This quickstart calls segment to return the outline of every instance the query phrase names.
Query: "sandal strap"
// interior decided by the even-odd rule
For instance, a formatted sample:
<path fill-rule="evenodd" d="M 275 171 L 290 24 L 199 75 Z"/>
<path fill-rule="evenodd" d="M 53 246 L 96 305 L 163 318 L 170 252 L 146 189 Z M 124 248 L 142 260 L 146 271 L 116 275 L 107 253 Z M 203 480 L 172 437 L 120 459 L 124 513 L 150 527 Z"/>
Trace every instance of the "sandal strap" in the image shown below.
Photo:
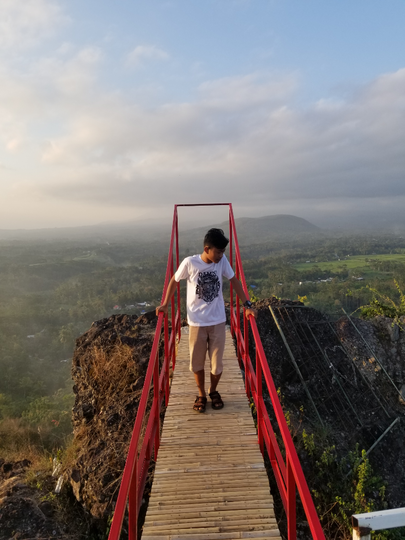
<path fill-rule="evenodd" d="M 210 393 L 209 394 L 209 395 L 212 401 L 212 405 L 214 409 L 221 409 L 224 405 L 222 398 L 218 391 L 214 391 Z"/>
<path fill-rule="evenodd" d="M 194 401 L 193 409 L 198 412 L 205 412 L 207 401 L 207 397 L 203 396 L 196 396 L 195 403 Z"/>

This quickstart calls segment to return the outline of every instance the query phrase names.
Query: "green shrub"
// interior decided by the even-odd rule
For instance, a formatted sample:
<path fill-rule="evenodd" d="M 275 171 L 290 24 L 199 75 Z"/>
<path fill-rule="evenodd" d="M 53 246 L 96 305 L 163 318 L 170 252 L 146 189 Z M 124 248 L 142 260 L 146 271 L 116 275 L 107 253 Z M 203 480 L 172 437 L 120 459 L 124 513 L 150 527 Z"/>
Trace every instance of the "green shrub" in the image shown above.
<path fill-rule="evenodd" d="M 402 291 L 396 279 L 394 283 L 399 295 L 399 301 L 397 303 L 386 295 L 383 294 L 374 288 L 368 287 L 374 296 L 369 304 L 360 308 L 361 317 L 365 319 L 381 316 L 392 318 L 397 325 L 401 326 L 399 319 L 405 315 L 405 295 Z"/>

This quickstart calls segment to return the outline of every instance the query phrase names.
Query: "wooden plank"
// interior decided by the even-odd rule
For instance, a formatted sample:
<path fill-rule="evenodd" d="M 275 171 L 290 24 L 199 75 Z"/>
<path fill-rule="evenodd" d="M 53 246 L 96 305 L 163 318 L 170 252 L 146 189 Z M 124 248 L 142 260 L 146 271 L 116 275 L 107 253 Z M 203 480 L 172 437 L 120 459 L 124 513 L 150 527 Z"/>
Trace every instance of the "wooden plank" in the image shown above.
<path fill-rule="evenodd" d="M 233 510 L 238 510 L 242 512 L 246 509 L 254 509 L 258 510 L 263 509 L 273 509 L 273 502 L 251 501 L 248 502 L 244 501 L 236 501 L 234 502 L 219 502 L 211 504 L 207 502 L 204 506 L 205 510 L 210 512 L 225 511 L 228 509 Z M 201 504 L 193 504 L 191 503 L 187 505 L 184 504 L 180 505 L 177 501 L 177 504 L 168 504 L 164 503 L 148 507 L 147 515 L 159 515 L 165 511 L 174 512 L 177 508 L 184 514 L 197 511 L 201 509 Z"/>
<path fill-rule="evenodd" d="M 180 519 L 176 520 L 167 520 L 155 521 L 148 523 L 150 533 L 151 532 L 155 532 L 161 530 L 167 530 L 170 525 L 170 528 L 185 529 L 191 529 L 194 527 L 201 527 L 202 521 L 200 517 L 193 520 L 184 521 Z M 246 524 L 246 517 L 240 515 L 238 520 L 234 518 L 236 517 L 226 518 L 222 516 L 215 518 L 205 518 L 204 520 L 207 525 L 219 527 L 228 525 L 232 523 L 232 525 L 237 526 Z M 272 526 L 276 525 L 276 519 L 272 516 L 267 518 L 249 520 L 250 525 L 262 525 Z"/>
<path fill-rule="evenodd" d="M 146 522 L 164 519 L 192 519 L 197 518 L 205 520 L 211 518 L 222 518 L 230 520 L 237 520 L 241 515 L 254 518 L 259 517 L 274 517 L 274 509 L 260 509 L 258 512 L 257 509 L 249 509 L 251 510 L 246 510 L 241 513 L 239 510 L 233 510 L 210 512 L 205 512 L 201 511 L 197 512 L 189 512 L 186 516 L 180 512 L 164 514 L 160 514 L 156 517 L 151 515 L 146 516 Z"/>
<path fill-rule="evenodd" d="M 210 497 L 227 496 L 237 496 L 242 493 L 241 487 L 236 484 L 228 484 L 223 491 L 219 491 L 218 485 L 201 484 L 196 487 L 190 485 L 186 486 L 184 490 L 177 490 L 172 486 L 162 486 L 158 491 L 152 492 L 150 500 L 151 504 L 153 500 L 165 500 L 165 498 L 177 498 L 177 501 L 182 500 L 182 497 L 192 498 L 196 495 L 200 494 L 205 495 L 205 500 L 210 499 Z M 247 497 L 268 500 L 268 496 L 271 491 L 263 485 L 258 487 L 258 491 L 254 492 L 251 490 L 247 491 Z"/>
<path fill-rule="evenodd" d="M 187 492 L 187 499 L 193 501 L 196 505 L 201 504 L 204 506 L 207 501 L 211 504 L 223 502 L 250 501 L 249 497 L 253 497 L 251 493 L 246 496 L 240 493 L 218 493 L 207 491 L 202 494 L 199 492 Z M 183 492 L 167 495 L 169 496 L 163 495 L 159 498 L 151 498 L 149 502 L 149 508 L 160 506 L 162 504 L 170 504 L 183 507 L 182 502 L 181 504 Z M 269 492 L 263 492 L 258 494 L 258 498 L 257 500 L 268 501 L 267 496 Z M 268 504 L 273 504 L 269 502 Z"/>
<path fill-rule="evenodd" d="M 185 450 L 181 453 L 170 455 L 164 455 L 161 453 L 160 457 L 162 463 L 175 466 L 178 468 L 180 458 L 185 463 L 201 461 L 214 460 L 230 461 L 230 467 L 234 464 L 240 464 L 246 467 L 254 463 L 261 463 L 263 457 L 255 451 L 250 451 L 247 447 L 245 452 L 232 452 L 221 454 L 220 446 L 218 449 L 211 445 L 212 451 L 209 451 L 197 453 L 190 451 L 189 453 Z"/>
<path fill-rule="evenodd" d="M 194 504 L 205 504 L 208 500 L 210 504 L 217 504 L 224 503 L 229 504 L 239 502 L 244 502 L 248 505 L 247 498 L 244 494 L 222 494 L 215 495 L 211 493 L 205 493 L 203 497 L 193 496 L 191 499 Z M 178 497 L 164 497 L 157 499 L 152 497 L 147 508 L 159 507 L 159 508 L 171 506 L 184 508 L 186 505 L 182 503 L 182 498 Z M 266 498 L 259 494 L 259 498 L 256 500 L 256 504 L 261 504 L 257 501 L 267 500 L 268 491 L 266 493 Z M 200 502 L 204 500 L 204 503 Z"/>
<path fill-rule="evenodd" d="M 226 466 L 219 464 L 215 464 L 213 463 L 209 466 L 194 467 L 190 467 L 178 468 L 178 463 L 176 467 L 167 467 L 163 469 L 162 468 L 157 471 L 155 471 L 155 475 L 172 473 L 174 472 L 179 473 L 196 472 L 201 471 L 201 473 L 205 473 L 211 471 L 218 471 L 226 469 L 252 469 L 264 469 L 264 463 L 256 462 L 258 463 L 242 464 L 235 464 L 231 465 L 229 464 Z"/>
<path fill-rule="evenodd" d="M 253 481 L 253 479 L 266 479 L 268 485 L 268 480 L 266 472 L 263 469 L 259 475 L 258 471 L 253 469 L 237 469 L 232 471 L 232 475 L 230 477 L 228 468 L 224 468 L 223 470 L 216 470 L 214 474 L 209 474 L 201 475 L 199 469 L 195 472 L 190 471 L 182 476 L 181 485 L 185 482 L 203 482 L 218 483 L 223 482 L 225 478 L 230 481 L 241 481 L 243 484 L 244 478 L 247 481 Z M 155 475 L 154 480 L 154 485 L 158 485 L 167 482 L 173 482 L 173 480 L 180 485 L 179 479 L 176 473 L 168 473 L 164 475 Z"/>
<path fill-rule="evenodd" d="M 161 442 L 165 449 L 169 446 L 173 446 L 175 448 L 186 446 L 201 446 L 205 447 L 210 446 L 220 446 L 228 448 L 232 448 L 234 447 L 239 448 L 242 443 L 244 447 L 250 445 L 257 446 L 257 438 L 256 433 L 250 433 L 242 434 L 239 436 L 231 436 L 211 435 L 207 437 L 203 437 L 202 435 L 198 434 L 186 436 L 183 434 L 176 432 L 172 432 L 170 436 L 162 437 Z"/>
<path fill-rule="evenodd" d="M 174 459 L 181 457 L 188 457 L 193 456 L 200 458 L 216 455 L 220 455 L 226 457 L 230 457 L 234 456 L 237 457 L 244 456 L 262 459 L 259 449 L 256 445 L 245 445 L 241 449 L 240 444 L 233 447 L 224 448 L 221 444 L 206 446 L 197 445 L 194 441 L 191 445 L 185 445 L 181 448 L 177 447 L 171 448 L 166 452 L 162 449 L 159 457 L 167 459 Z"/>
<path fill-rule="evenodd" d="M 194 534 L 198 534 L 202 532 L 208 533 L 213 532 L 232 532 L 237 528 L 238 532 L 247 531 L 259 531 L 278 528 L 275 518 L 271 520 L 260 520 L 246 524 L 246 521 L 240 520 L 232 523 L 224 521 L 211 521 L 205 522 L 205 527 L 202 527 L 202 523 L 201 520 L 194 522 L 179 522 L 179 524 L 170 522 L 155 526 L 150 525 L 148 529 L 150 534 L 158 534 L 160 533 L 167 534 L 168 528 L 172 534 L 184 532 Z"/>
<path fill-rule="evenodd" d="M 234 444 L 226 449 L 224 445 L 219 441 L 215 441 L 215 444 L 201 446 L 201 443 L 196 443 L 193 441 L 185 445 L 180 449 L 172 444 L 168 445 L 167 449 L 160 449 L 159 457 L 166 459 L 172 455 L 191 452 L 196 451 L 198 459 L 203 459 L 208 456 L 223 455 L 228 458 L 233 456 L 241 457 L 244 455 L 250 456 L 255 461 L 262 461 L 263 459 L 261 454 L 258 448 L 252 445 L 252 442 L 244 443 L 243 440 L 238 442 L 236 438 L 234 438 Z M 207 441 L 209 441 L 209 434 L 207 434 Z M 231 434 L 227 434 L 227 438 L 233 435 Z M 243 449 L 240 448 L 243 444 Z"/>
<path fill-rule="evenodd" d="M 173 492 L 168 486 L 163 492 L 159 491 L 156 493 L 151 492 L 154 501 L 166 498 L 175 498 L 178 502 L 178 495 L 185 493 L 193 494 L 193 499 L 212 500 L 212 497 L 223 496 L 229 495 L 233 497 L 238 496 L 243 496 L 246 498 L 253 496 L 267 496 L 270 488 L 266 487 L 259 488 L 255 490 L 251 489 L 244 490 L 240 485 L 236 484 L 233 487 L 229 486 L 225 488 L 217 486 L 215 487 L 211 486 L 210 489 L 205 488 L 204 490 L 198 489 L 197 490 L 191 486 L 187 489 L 182 489 L 173 487 Z"/>
<path fill-rule="evenodd" d="M 152 488 L 152 495 L 168 492 L 185 493 L 189 491 L 195 492 L 199 491 L 216 492 L 221 486 L 227 491 L 234 489 L 240 490 L 242 485 L 249 485 L 250 489 L 250 482 L 254 482 L 255 487 L 259 490 L 270 491 L 269 488 L 267 478 L 262 478 L 258 479 L 254 477 L 246 479 L 247 478 L 228 479 L 228 476 L 223 476 L 216 482 L 210 481 L 210 478 L 194 482 L 190 481 L 184 482 L 183 481 L 181 486 L 178 485 L 178 478 L 171 478 L 169 482 L 156 484 Z"/>
<path fill-rule="evenodd" d="M 181 527 L 183 528 L 170 527 L 170 531 L 173 535 L 185 532 L 190 532 L 194 535 L 195 534 L 208 533 L 218 533 L 231 532 L 235 531 L 235 527 L 240 532 L 249 532 L 267 530 L 274 524 L 257 524 L 253 525 L 247 524 L 240 524 L 236 526 L 222 524 L 218 526 L 209 526 L 207 523 L 204 527 L 200 521 L 200 527 Z M 165 533 L 164 529 L 150 527 L 150 534 L 155 534 L 161 532 Z"/>
<path fill-rule="evenodd" d="M 143 535 L 142 538 L 149 540 L 222 540 L 238 540 L 247 538 L 252 539 L 270 539 L 276 538 L 282 540 L 278 529 L 273 530 L 269 529 L 270 530 L 261 531 L 243 532 L 217 533 L 195 534 L 191 537 L 187 533 L 183 534 L 157 535 Z"/>
<path fill-rule="evenodd" d="M 214 466 L 219 463 L 227 464 L 230 467 L 240 465 L 250 465 L 253 463 L 260 463 L 258 456 L 254 453 L 248 454 L 250 453 L 231 454 L 219 455 L 216 453 L 201 455 L 191 453 L 189 454 L 185 452 L 174 456 L 161 456 L 160 463 L 162 467 L 177 467 L 180 459 L 187 468 L 210 463 Z"/>
<path fill-rule="evenodd" d="M 175 494 L 188 493 L 205 492 L 208 494 L 217 493 L 222 486 L 220 483 L 202 482 L 198 483 L 198 484 L 190 482 L 181 487 L 177 486 L 175 481 L 165 484 L 160 484 L 152 489 L 152 496 L 162 496 L 166 493 L 177 493 Z M 234 481 L 225 479 L 223 484 L 224 488 L 224 492 L 230 493 L 234 490 L 241 491 L 241 485 L 245 484 L 244 479 L 241 481 Z M 257 488 L 258 492 L 270 492 L 269 487 L 263 480 L 254 484 Z M 249 489 L 249 493 L 253 495 Z"/>
<path fill-rule="evenodd" d="M 193 481 L 210 481 L 214 482 L 217 480 L 222 481 L 224 476 L 230 480 L 237 479 L 244 479 L 251 480 L 255 478 L 267 478 L 266 472 L 264 469 L 258 470 L 254 469 L 242 468 L 232 470 L 232 476 L 229 475 L 229 467 L 225 467 L 221 470 L 217 469 L 211 475 L 208 471 L 205 475 L 201 475 L 199 470 L 195 471 L 189 471 L 182 476 L 181 482 Z M 170 473 L 166 473 L 162 475 L 155 473 L 154 482 L 158 483 L 165 482 L 171 482 L 174 477 L 177 483 L 180 483 L 176 472 Z"/>

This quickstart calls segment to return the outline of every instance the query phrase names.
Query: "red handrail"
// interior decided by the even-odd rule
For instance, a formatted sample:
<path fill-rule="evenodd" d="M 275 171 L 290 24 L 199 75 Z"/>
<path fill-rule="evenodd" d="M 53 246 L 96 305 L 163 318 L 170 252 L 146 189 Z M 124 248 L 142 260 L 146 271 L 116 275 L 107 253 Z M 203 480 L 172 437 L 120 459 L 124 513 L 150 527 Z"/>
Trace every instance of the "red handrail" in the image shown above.
<path fill-rule="evenodd" d="M 137 523 L 147 476 L 148 469 L 153 450 L 156 461 L 160 438 L 160 410 L 164 397 L 167 405 L 169 397 L 169 364 L 171 358 L 173 370 L 175 363 L 176 332 L 180 339 L 180 291 L 178 287 L 177 292 L 177 304 L 175 294 L 171 302 L 172 328 L 169 336 L 168 317 L 164 321 L 164 359 L 159 375 L 159 345 L 164 315 L 160 312 L 158 320 L 141 398 L 138 408 L 126 462 L 122 478 L 109 535 L 109 540 L 115 540 L 119 539 L 126 508 L 128 501 L 129 523 L 129 532 L 128 536 L 130 540 L 137 540 Z M 179 261 L 177 208 L 175 206 L 165 281 L 162 298 L 164 299 L 169 282 L 173 273 L 173 264 L 174 244 L 176 240 L 176 265 Z M 145 432 L 140 449 L 138 450 L 142 429 L 145 419 L 146 408 L 150 391 L 153 378 L 153 402 L 149 415 Z"/>
<path fill-rule="evenodd" d="M 242 358 L 245 374 L 245 383 L 248 399 L 252 396 L 257 412 L 257 424 L 259 443 L 263 453 L 263 442 L 266 447 L 287 516 L 288 532 L 288 540 L 296 540 L 296 490 L 297 488 L 313 538 L 317 540 L 321 540 L 325 538 L 290 434 L 265 355 L 255 320 L 251 315 L 248 321 L 244 316 L 243 333 L 240 326 L 239 305 L 239 299 L 236 297 L 236 309 L 231 305 L 231 331 L 237 342 L 238 357 Z M 286 458 L 284 463 L 283 457 L 270 422 L 262 395 L 262 375 L 263 375 L 275 414 L 279 430 L 283 440 Z M 248 295 L 239 248 L 232 207 L 230 204 L 230 236 L 233 241 L 235 252 L 235 274 L 241 281 L 246 297 Z M 256 371 L 255 373 L 249 354 L 248 333 L 248 323 L 251 328 L 256 350 Z"/>
<path fill-rule="evenodd" d="M 267 450 L 286 513 L 288 526 L 288 540 L 296 540 L 296 491 L 298 491 L 314 540 L 324 540 L 324 535 L 302 470 L 294 447 L 265 355 L 254 317 L 247 319 L 241 311 L 240 301 L 230 285 L 231 331 L 237 342 L 237 352 L 239 364 L 244 367 L 246 391 L 248 398 L 252 397 L 257 411 L 258 438 L 261 451 Z M 180 286 L 178 286 L 171 302 L 171 313 L 172 327 L 169 333 L 168 317 L 159 315 L 143 390 L 140 401 L 109 535 L 109 540 L 119 540 L 123 520 L 128 502 L 129 522 L 129 540 L 137 540 L 137 522 L 149 465 L 153 452 L 156 461 L 160 438 L 160 411 L 163 400 L 168 404 L 169 394 L 169 375 L 170 359 L 174 371 L 176 356 L 176 335 L 180 340 Z M 242 284 L 246 297 L 248 294 L 242 264 L 231 203 L 175 204 L 169 252 L 162 301 L 165 297 L 167 288 L 174 271 L 179 265 L 178 218 L 178 206 L 229 206 L 229 229 L 230 233 L 229 260 Z M 270 396 L 281 435 L 284 443 L 285 462 L 274 434 L 262 395 L 262 385 L 263 377 Z M 249 324 L 254 338 L 256 353 L 256 371 L 254 370 L 249 354 Z M 142 429 L 146 416 L 146 408 L 153 379 L 153 403 L 149 412 L 145 433 L 140 446 Z M 164 359 L 159 372 L 159 344 L 164 320 Z M 243 316 L 243 332 L 241 328 L 241 316 Z"/>

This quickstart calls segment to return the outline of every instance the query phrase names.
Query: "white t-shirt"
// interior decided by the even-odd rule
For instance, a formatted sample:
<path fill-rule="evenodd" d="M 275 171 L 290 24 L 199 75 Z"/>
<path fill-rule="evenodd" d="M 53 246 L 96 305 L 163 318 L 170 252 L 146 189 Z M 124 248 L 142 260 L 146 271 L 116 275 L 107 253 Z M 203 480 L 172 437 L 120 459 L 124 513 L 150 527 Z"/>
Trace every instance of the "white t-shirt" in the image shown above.
<path fill-rule="evenodd" d="M 175 273 L 175 279 L 178 283 L 181 279 L 187 279 L 187 318 L 190 326 L 209 326 L 219 324 L 225 322 L 226 318 L 222 288 L 222 276 L 230 279 L 234 276 L 234 272 L 230 264 L 224 254 L 219 263 L 206 263 L 202 260 L 200 255 L 194 255 L 184 259 Z"/>

